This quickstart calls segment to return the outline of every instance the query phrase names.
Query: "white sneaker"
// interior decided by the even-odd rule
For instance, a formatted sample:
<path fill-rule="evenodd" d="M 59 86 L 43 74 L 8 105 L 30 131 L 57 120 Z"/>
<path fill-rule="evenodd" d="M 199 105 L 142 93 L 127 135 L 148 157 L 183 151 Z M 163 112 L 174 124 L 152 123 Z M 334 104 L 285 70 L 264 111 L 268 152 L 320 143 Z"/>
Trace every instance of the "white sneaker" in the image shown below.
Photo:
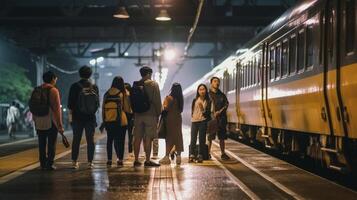
<path fill-rule="evenodd" d="M 89 169 L 92 169 L 94 166 L 92 162 L 88 162 L 87 166 L 88 166 Z"/>
<path fill-rule="evenodd" d="M 182 156 L 178 155 L 176 157 L 176 164 L 179 165 L 181 164 L 181 157 Z"/>
<path fill-rule="evenodd" d="M 166 156 L 162 158 L 159 162 L 159 163 L 163 165 L 167 165 L 171 164 L 171 162 L 168 156 Z"/>
<path fill-rule="evenodd" d="M 76 161 L 72 161 L 72 168 L 74 169 L 78 169 L 79 167 L 79 163 Z"/>

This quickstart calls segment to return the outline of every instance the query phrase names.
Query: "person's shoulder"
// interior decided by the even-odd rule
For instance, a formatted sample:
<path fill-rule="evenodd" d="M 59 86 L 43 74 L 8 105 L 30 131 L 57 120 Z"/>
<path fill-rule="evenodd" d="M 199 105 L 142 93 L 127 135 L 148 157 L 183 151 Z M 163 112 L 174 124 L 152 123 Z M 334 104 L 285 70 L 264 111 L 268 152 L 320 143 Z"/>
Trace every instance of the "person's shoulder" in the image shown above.
<path fill-rule="evenodd" d="M 143 83 L 147 86 L 156 87 L 159 87 L 159 85 L 156 81 L 152 80 L 148 79 L 150 80 L 147 80 Z"/>

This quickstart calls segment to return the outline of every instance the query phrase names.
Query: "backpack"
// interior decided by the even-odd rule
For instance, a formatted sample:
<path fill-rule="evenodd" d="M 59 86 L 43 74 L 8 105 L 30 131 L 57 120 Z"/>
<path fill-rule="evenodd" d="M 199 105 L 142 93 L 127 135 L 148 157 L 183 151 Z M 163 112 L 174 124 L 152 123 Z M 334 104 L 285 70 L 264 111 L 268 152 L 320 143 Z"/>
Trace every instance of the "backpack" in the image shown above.
<path fill-rule="evenodd" d="M 39 87 L 35 87 L 31 95 L 31 97 L 28 103 L 30 111 L 34 116 L 43 117 L 41 116 L 46 116 L 49 114 L 50 110 L 50 90 L 53 88 L 44 88 L 41 86 L 37 86 Z"/>
<path fill-rule="evenodd" d="M 109 92 L 108 91 L 105 95 L 103 102 L 103 109 L 104 114 L 103 117 L 103 121 L 106 123 L 120 122 L 121 120 L 122 104 L 120 96 L 120 92 L 117 93 L 113 95 L 109 94 Z"/>
<path fill-rule="evenodd" d="M 97 111 L 99 107 L 99 98 L 97 93 L 92 84 L 91 83 L 89 87 L 84 87 L 84 85 L 80 83 L 79 83 L 81 90 L 78 97 L 77 105 L 80 112 L 80 113 L 89 115 L 91 114 L 95 114 Z"/>
<path fill-rule="evenodd" d="M 131 90 L 130 100 L 132 107 L 133 112 L 136 113 L 143 113 L 149 110 L 150 108 L 150 101 L 148 96 L 145 91 L 144 81 L 137 81 L 133 83 L 132 92 Z"/>

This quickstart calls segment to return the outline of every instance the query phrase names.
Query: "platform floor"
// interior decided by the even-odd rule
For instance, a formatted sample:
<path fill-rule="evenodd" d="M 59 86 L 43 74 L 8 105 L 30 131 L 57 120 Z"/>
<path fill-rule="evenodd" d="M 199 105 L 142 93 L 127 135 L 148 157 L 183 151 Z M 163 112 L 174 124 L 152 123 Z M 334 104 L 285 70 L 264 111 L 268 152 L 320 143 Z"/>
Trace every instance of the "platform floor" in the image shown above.
<path fill-rule="evenodd" d="M 42 171 L 38 168 L 36 147 L 11 154 L 6 154 L 0 157 L 0 200 L 6 199 L 136 199 L 181 199 L 185 200 L 234 199 L 357 199 L 357 193 L 351 190 L 309 173 L 285 162 L 272 157 L 235 141 L 227 140 L 228 154 L 233 158 L 229 161 L 222 161 L 217 143 L 213 146 L 213 159 L 200 164 L 187 163 L 187 151 L 183 153 L 183 162 L 179 167 L 174 164 L 157 168 L 132 167 L 133 158 L 126 153 L 124 167 L 119 168 L 114 165 L 108 169 L 106 165 L 106 158 L 105 135 L 97 134 L 96 138 L 97 142 L 93 169 L 88 169 L 86 165 L 86 150 L 85 145 L 81 148 L 80 157 L 81 167 L 77 170 L 71 169 L 70 151 L 66 149 L 59 142 L 56 163 L 57 171 Z M 185 148 L 188 146 L 189 134 L 189 129 L 184 127 Z M 160 140 L 160 157 L 163 153 L 164 142 Z M 4 151 L 4 147 L 0 147 L 0 152 Z M 5 148 L 12 149 L 11 145 Z"/>

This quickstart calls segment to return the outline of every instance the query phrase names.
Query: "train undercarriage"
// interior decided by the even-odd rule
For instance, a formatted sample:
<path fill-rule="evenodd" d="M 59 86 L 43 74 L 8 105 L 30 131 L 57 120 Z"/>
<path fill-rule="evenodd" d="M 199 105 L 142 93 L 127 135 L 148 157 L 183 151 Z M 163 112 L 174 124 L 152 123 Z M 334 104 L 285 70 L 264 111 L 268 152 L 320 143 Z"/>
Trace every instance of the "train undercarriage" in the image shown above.
<path fill-rule="evenodd" d="M 230 123 L 228 126 L 228 131 L 231 137 L 235 139 L 239 139 L 251 143 L 257 143 L 262 144 L 265 148 L 277 151 L 279 154 L 299 156 L 301 158 L 309 158 L 324 167 L 338 171 L 344 174 L 352 174 L 357 177 L 357 140 L 348 138 L 332 136 L 328 135 L 312 134 L 294 131 L 277 129 L 266 127 L 262 127 L 247 125 L 241 125 Z"/>

